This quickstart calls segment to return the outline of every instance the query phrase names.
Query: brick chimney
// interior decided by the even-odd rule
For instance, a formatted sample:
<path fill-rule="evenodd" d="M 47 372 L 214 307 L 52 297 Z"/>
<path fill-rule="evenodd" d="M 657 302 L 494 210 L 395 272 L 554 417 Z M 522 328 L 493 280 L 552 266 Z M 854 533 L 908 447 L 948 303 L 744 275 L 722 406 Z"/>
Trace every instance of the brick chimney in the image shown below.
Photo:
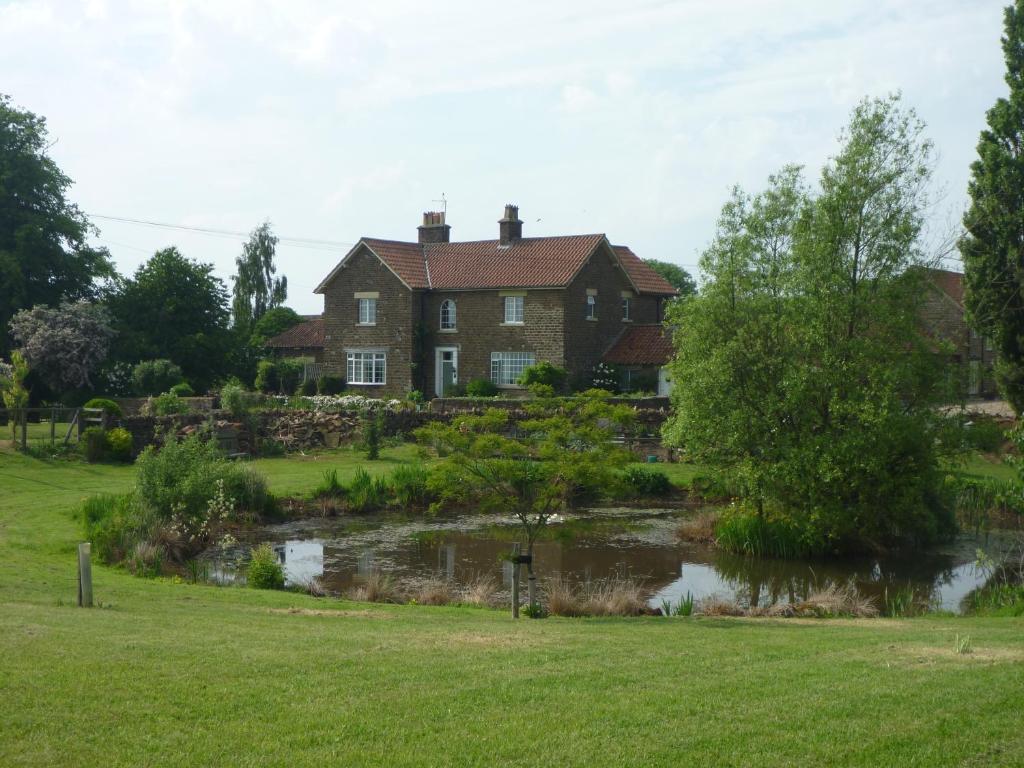
<path fill-rule="evenodd" d="M 499 220 L 499 237 L 501 245 L 509 245 L 513 242 L 522 239 L 522 222 L 518 216 L 518 206 L 510 204 L 506 204 L 503 218 Z"/>
<path fill-rule="evenodd" d="M 423 221 L 422 225 L 418 227 L 418 243 L 423 244 L 448 243 L 450 232 L 451 227 L 445 223 L 445 212 L 428 211 L 423 213 Z"/>

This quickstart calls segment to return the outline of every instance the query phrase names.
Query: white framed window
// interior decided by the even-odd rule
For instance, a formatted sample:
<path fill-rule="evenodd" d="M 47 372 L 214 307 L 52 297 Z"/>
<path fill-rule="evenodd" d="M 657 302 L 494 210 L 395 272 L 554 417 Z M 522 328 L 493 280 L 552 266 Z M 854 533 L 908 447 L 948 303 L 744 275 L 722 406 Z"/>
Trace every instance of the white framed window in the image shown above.
<path fill-rule="evenodd" d="M 374 351 L 348 351 L 347 356 L 347 383 L 354 385 L 374 385 L 386 383 L 386 353 Z"/>
<path fill-rule="evenodd" d="M 508 324 L 522 324 L 524 321 L 524 296 L 504 296 L 504 322 Z"/>
<path fill-rule="evenodd" d="M 518 386 L 518 381 L 524 369 L 535 364 L 536 360 L 534 353 L 528 352 L 491 352 L 491 381 L 498 386 Z"/>
<path fill-rule="evenodd" d="M 440 330 L 455 330 L 457 318 L 456 313 L 456 305 L 454 300 L 447 299 L 442 302 L 440 309 Z"/>
<path fill-rule="evenodd" d="M 622 297 L 622 319 L 625 321 L 631 320 L 631 297 Z"/>
<path fill-rule="evenodd" d="M 596 296 L 590 293 L 586 298 L 586 304 L 585 317 L 589 320 L 597 320 L 596 309 Z"/>
<path fill-rule="evenodd" d="M 375 325 L 377 316 L 377 299 L 371 298 L 360 298 L 358 301 L 358 323 L 361 325 Z"/>

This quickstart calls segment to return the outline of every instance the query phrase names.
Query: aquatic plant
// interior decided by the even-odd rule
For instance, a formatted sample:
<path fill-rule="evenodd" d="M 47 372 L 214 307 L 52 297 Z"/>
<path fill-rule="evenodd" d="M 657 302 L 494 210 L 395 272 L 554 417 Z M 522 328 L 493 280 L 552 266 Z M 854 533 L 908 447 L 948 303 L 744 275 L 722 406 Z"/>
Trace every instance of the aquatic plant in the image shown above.
<path fill-rule="evenodd" d="M 347 501 L 349 509 L 354 512 L 367 512 L 382 508 L 387 504 L 390 489 L 387 480 L 383 478 L 374 478 L 360 466 L 356 471 L 347 493 Z"/>
<path fill-rule="evenodd" d="M 715 530 L 721 513 L 717 510 L 705 510 L 684 519 L 680 522 L 676 530 L 676 535 L 679 540 L 694 543 L 715 543 Z"/>
<path fill-rule="evenodd" d="M 429 472 L 422 466 L 423 465 L 400 465 L 393 470 L 390 477 L 390 486 L 397 502 L 404 509 L 424 507 L 430 503 L 431 497 L 428 487 Z"/>
<path fill-rule="evenodd" d="M 341 498 L 346 494 L 346 490 L 344 486 L 340 481 L 337 474 L 337 470 L 332 468 L 323 472 L 321 482 L 313 489 L 312 496 L 314 499 L 335 498 Z"/>

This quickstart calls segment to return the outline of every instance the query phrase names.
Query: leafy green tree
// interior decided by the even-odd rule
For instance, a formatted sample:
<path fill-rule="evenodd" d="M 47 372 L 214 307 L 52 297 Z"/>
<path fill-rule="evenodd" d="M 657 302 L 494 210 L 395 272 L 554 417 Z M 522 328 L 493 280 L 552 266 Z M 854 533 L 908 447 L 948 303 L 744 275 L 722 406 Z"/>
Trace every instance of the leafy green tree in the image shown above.
<path fill-rule="evenodd" d="M 674 414 L 665 427 L 666 440 L 729 477 L 744 505 L 720 524 L 719 537 L 746 551 L 767 550 L 776 554 L 819 553 L 928 542 L 949 532 L 949 520 L 935 503 L 938 473 L 936 405 L 944 395 L 942 359 L 919 330 L 918 313 L 924 294 L 920 231 L 930 173 L 931 147 L 916 116 L 895 98 L 863 101 L 854 111 L 838 154 L 822 169 L 819 192 L 811 192 L 794 166 L 772 177 L 766 191 L 750 197 L 737 189 L 722 211 L 715 240 L 700 260 L 706 281 L 699 295 L 671 307 L 668 320 L 675 326 Z"/>
<path fill-rule="evenodd" d="M 44 118 L 14 106 L 8 96 L 0 95 L 0 353 L 11 348 L 6 330 L 10 319 L 18 310 L 38 305 L 56 306 L 63 301 L 92 300 L 101 292 L 97 280 L 114 278 L 115 273 L 105 249 L 92 248 L 86 243 L 91 228 L 84 214 L 66 198 L 71 181 L 46 153 L 50 143 Z"/>
<path fill-rule="evenodd" d="M 7 364 L 0 361 L 0 398 L 8 412 L 21 408 L 27 407 L 29 403 L 29 392 L 24 383 L 29 373 L 29 367 L 24 357 L 19 351 L 15 350 L 11 356 L 11 363 Z M 16 423 L 13 413 L 8 413 L 13 439 Z"/>
<path fill-rule="evenodd" d="M 21 351 L 30 367 L 50 389 L 57 393 L 93 386 L 92 378 L 107 357 L 114 333 L 108 311 L 103 305 L 80 302 L 65 302 L 58 308 L 39 306 L 17 312 L 10 322 L 11 336 L 20 344 Z"/>
<path fill-rule="evenodd" d="M 431 481 L 431 489 L 439 500 L 434 508 L 472 506 L 484 512 L 515 515 L 526 539 L 526 554 L 532 556 L 536 539 L 551 517 L 584 494 L 601 494 L 615 483 L 615 470 L 630 460 L 629 453 L 612 442 L 618 431 L 630 429 L 635 415 L 629 407 L 608 404 L 607 393 L 591 391 L 574 399 L 526 405 L 528 418 L 513 425 L 506 409 L 488 409 L 483 415 L 462 417 L 447 423 L 436 422 L 415 431 L 418 442 L 435 450 L 443 459 Z M 530 604 L 536 603 L 533 562 L 528 565 L 530 577 Z"/>
<path fill-rule="evenodd" d="M 251 346 L 259 348 L 269 339 L 303 322 L 303 317 L 289 307 L 279 306 L 268 310 L 254 323 L 250 342 Z"/>
<path fill-rule="evenodd" d="M 256 322 L 260 320 L 267 311 L 281 305 L 287 296 L 287 277 L 276 278 L 275 253 L 278 239 L 273 233 L 269 222 L 263 222 L 251 234 L 236 262 L 237 273 L 234 279 L 234 286 L 232 310 L 235 326 L 248 335 Z"/>
<path fill-rule="evenodd" d="M 972 165 L 968 190 L 972 201 L 962 221 L 966 230 L 959 244 L 965 271 L 965 302 L 971 325 L 993 341 L 998 353 L 995 373 L 999 388 L 1019 416 L 1024 410 L 1024 276 L 1024 0 L 1018 0 L 1005 10 L 1003 48 L 1009 94 L 1007 98 L 999 98 L 987 114 L 987 127 L 982 131 L 977 148 L 978 158 Z"/>
<path fill-rule="evenodd" d="M 122 361 L 133 363 L 143 360 L 168 359 L 179 366 L 187 379 L 197 391 L 204 391 L 230 370 L 237 345 L 235 335 L 230 331 L 227 291 L 222 281 L 214 276 L 212 265 L 195 262 L 185 257 L 173 246 L 157 252 L 128 279 L 108 301 L 119 336 L 116 352 Z"/>
<path fill-rule="evenodd" d="M 678 290 L 681 297 L 689 296 L 695 294 L 697 290 L 696 283 L 688 271 L 676 264 L 655 259 L 644 259 L 644 262 L 674 287 Z"/>

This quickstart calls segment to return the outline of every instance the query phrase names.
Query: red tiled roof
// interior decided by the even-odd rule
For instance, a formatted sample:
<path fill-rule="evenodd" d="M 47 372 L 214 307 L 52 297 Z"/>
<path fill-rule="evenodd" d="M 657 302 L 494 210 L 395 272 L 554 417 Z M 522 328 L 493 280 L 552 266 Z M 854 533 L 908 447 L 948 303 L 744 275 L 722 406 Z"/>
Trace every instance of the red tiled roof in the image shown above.
<path fill-rule="evenodd" d="M 325 331 L 324 319 L 321 315 L 309 320 L 298 324 L 269 339 L 265 343 L 265 347 L 282 348 L 320 348 L 324 347 Z"/>
<path fill-rule="evenodd" d="M 426 246 L 425 253 L 431 287 L 437 289 L 509 288 L 528 287 L 558 287 L 567 285 L 603 240 L 603 235 L 589 235 L 519 239 L 504 247 L 496 240 L 469 242 L 441 243 Z"/>
<path fill-rule="evenodd" d="M 569 284 L 579 270 L 605 239 L 601 234 L 517 239 L 505 247 L 497 240 L 427 244 L 368 238 L 360 241 L 409 287 L 415 289 L 470 289 L 563 287 Z M 677 291 L 625 246 L 615 246 L 614 251 L 627 275 L 640 292 L 673 295 Z M 337 273 L 340 265 L 317 288 L 318 293 Z"/>
<path fill-rule="evenodd" d="M 963 306 L 964 295 L 963 274 L 946 270 L 934 269 L 928 269 L 929 278 L 936 287 L 956 302 L 959 306 Z"/>
<path fill-rule="evenodd" d="M 673 348 L 670 335 L 661 324 L 635 325 L 626 329 L 603 356 L 605 362 L 620 365 L 665 365 L 672 358 Z"/>
<path fill-rule="evenodd" d="M 416 243 L 368 238 L 363 238 L 361 242 L 365 243 L 399 278 L 411 288 L 429 288 L 429 279 L 423 255 L 422 246 Z"/>
<path fill-rule="evenodd" d="M 615 252 L 631 280 L 641 293 L 667 294 L 674 295 L 678 294 L 677 289 L 669 283 L 650 267 L 634 254 L 628 246 L 613 246 Z"/>

